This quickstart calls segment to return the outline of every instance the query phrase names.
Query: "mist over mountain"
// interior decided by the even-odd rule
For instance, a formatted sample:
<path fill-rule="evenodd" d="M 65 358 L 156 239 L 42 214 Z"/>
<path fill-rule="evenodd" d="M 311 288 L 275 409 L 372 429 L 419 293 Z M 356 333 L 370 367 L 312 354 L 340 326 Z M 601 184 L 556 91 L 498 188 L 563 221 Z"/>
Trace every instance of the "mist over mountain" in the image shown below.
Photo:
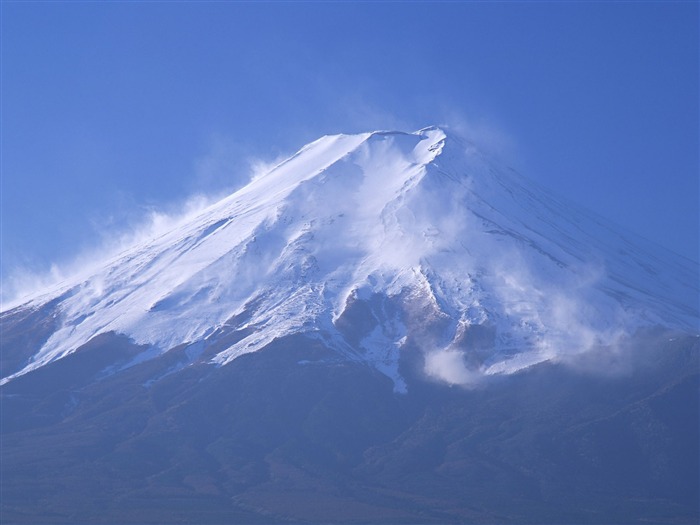
<path fill-rule="evenodd" d="M 479 152 L 473 144 L 434 126 L 416 132 L 375 132 L 321 137 L 227 197 L 158 236 L 141 241 L 92 269 L 16 302 L 2 312 L 2 522 L 306 522 L 685 523 L 698 520 L 698 319 L 698 266 L 556 196 Z"/>

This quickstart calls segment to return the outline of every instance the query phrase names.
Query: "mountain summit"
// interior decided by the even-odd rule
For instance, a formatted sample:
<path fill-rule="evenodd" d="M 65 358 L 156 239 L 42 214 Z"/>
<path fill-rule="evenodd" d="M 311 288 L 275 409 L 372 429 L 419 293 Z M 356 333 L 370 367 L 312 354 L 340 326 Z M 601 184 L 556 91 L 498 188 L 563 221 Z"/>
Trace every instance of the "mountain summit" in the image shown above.
<path fill-rule="evenodd" d="M 180 367 L 203 362 L 223 366 L 244 354 L 260 350 L 276 340 L 296 333 L 319 339 L 342 358 L 367 363 L 392 379 L 397 392 L 407 388 L 398 366 L 403 349 L 414 348 L 422 355 L 426 374 L 451 384 L 471 384 L 486 375 L 511 373 L 546 360 L 565 360 L 596 348 L 615 346 L 621 337 L 653 324 L 695 332 L 698 324 L 696 265 L 614 226 L 554 196 L 518 174 L 485 158 L 469 143 L 432 126 L 414 133 L 386 132 L 324 136 L 179 227 L 124 251 L 86 278 L 70 280 L 1 314 L 4 320 L 42 313 L 53 320 L 42 334 L 44 341 L 25 359 L 3 369 L 4 383 L 78 351 L 98 335 L 112 333 L 126 336 L 142 350 L 129 361 L 113 364 L 110 374 L 184 346 L 187 359 Z"/>

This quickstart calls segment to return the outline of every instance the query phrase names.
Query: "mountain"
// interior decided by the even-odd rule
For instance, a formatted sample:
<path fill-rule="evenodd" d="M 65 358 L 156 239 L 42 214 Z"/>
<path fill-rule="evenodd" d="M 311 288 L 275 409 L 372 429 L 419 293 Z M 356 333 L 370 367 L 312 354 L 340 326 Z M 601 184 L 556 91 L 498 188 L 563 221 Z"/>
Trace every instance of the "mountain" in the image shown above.
<path fill-rule="evenodd" d="M 316 522 L 697 522 L 698 514 L 698 263 L 677 256 L 555 196 L 479 152 L 472 144 L 435 127 L 413 133 L 380 132 L 322 137 L 239 190 L 155 238 L 148 239 L 62 283 L 19 301 L 2 312 L 2 522 L 261 522 L 298 520 Z"/>
<path fill-rule="evenodd" d="M 698 319 L 696 265 L 659 249 L 535 188 L 514 173 L 497 169 L 466 143 L 448 138 L 441 129 L 429 128 L 412 134 L 382 132 L 324 137 L 176 229 L 125 251 L 88 276 L 73 280 L 4 314 L 15 317 L 39 310 L 57 320 L 39 349 L 3 378 L 5 382 L 73 353 L 97 335 L 112 332 L 125 335 L 144 349 L 133 362 L 153 358 L 183 344 L 191 360 L 223 365 L 246 353 L 259 350 L 278 338 L 301 332 L 318 337 L 344 358 L 367 362 L 392 378 L 398 391 L 406 387 L 397 370 L 401 347 L 413 341 L 430 348 L 428 364 L 449 361 L 456 369 L 445 380 L 456 383 L 470 375 L 509 373 L 534 363 L 585 351 L 594 345 L 613 344 L 622 334 L 652 324 L 694 330 Z"/>

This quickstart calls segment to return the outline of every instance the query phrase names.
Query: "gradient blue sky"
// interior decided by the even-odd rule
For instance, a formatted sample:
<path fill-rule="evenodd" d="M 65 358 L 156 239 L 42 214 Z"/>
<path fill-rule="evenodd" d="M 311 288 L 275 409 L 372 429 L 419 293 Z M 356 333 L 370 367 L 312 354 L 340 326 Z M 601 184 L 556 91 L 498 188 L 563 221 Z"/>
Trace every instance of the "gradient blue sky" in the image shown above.
<path fill-rule="evenodd" d="M 246 177 L 252 163 L 290 153 L 321 134 L 395 128 L 411 130 L 442 122 L 469 128 L 472 137 L 527 176 L 627 228 L 692 259 L 698 260 L 699 34 L 698 2 L 386 2 L 2 2 L 2 277 L 6 280 L 19 270 L 40 271 L 139 223 L 153 206 L 172 211 L 194 193 L 216 193 L 235 188 Z"/>

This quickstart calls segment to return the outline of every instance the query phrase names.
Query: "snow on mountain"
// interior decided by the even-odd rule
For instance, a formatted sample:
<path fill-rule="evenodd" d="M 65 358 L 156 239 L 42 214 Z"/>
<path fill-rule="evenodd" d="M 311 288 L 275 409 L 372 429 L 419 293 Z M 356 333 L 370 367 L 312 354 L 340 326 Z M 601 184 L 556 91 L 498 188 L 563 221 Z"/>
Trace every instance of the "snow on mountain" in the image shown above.
<path fill-rule="evenodd" d="M 181 344 L 195 363 L 209 347 L 218 349 L 210 363 L 223 366 L 243 354 L 259 350 L 277 338 L 300 332 L 320 339 L 345 358 L 367 362 L 393 379 L 397 391 L 406 389 L 398 368 L 401 349 L 411 345 L 424 353 L 426 373 L 449 383 L 467 384 L 485 375 L 511 373 L 544 360 L 565 358 L 599 346 L 614 346 L 618 339 L 640 327 L 658 324 L 694 332 L 698 331 L 697 264 L 657 247 L 553 196 L 516 173 L 484 158 L 473 146 L 435 127 L 413 133 L 383 132 L 321 137 L 249 184 L 173 230 L 128 249 L 88 276 L 46 291 L 3 315 L 54 305 L 57 328 L 24 368 L 2 379 L 3 383 L 69 354 L 99 334 L 115 331 L 148 348 L 138 359 L 151 359 Z"/>

